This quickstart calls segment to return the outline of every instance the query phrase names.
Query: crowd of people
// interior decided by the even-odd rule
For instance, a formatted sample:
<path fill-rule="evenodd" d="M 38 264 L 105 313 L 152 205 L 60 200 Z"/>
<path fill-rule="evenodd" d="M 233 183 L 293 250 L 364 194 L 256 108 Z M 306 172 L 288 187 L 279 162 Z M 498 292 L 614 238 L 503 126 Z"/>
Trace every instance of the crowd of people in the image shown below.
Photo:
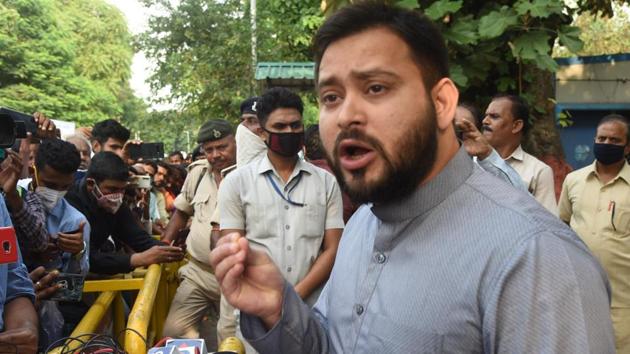
<path fill-rule="evenodd" d="M 521 96 L 497 93 L 483 112 L 470 103 L 459 102 L 457 89 L 448 76 L 447 52 L 439 31 L 422 15 L 375 2 L 347 6 L 326 20 L 315 38 L 317 91 L 320 103 L 320 125 L 305 126 L 301 96 L 286 88 L 272 88 L 241 103 L 239 124 L 211 118 L 199 128 L 196 149 L 186 154 L 176 150 L 161 159 L 133 159 L 129 148 L 142 142 L 130 140 L 130 130 L 111 118 L 61 139 L 52 121 L 38 112 L 32 115 L 39 130 L 19 143 L 19 149 L 8 149 L 0 166 L 0 227 L 13 228 L 19 247 L 19 261 L 0 264 L 0 348 L 17 348 L 18 353 L 36 353 L 72 332 L 94 300 L 86 295 L 79 301 L 63 290 L 59 277 L 79 283 L 159 263 L 181 262 L 179 284 L 164 324 L 164 336 L 205 339 L 210 349 L 230 336 L 246 339 L 247 353 L 480 352 L 630 353 L 630 209 L 630 126 L 627 118 L 614 113 L 601 118 L 594 135 L 594 163 L 560 178 L 548 165 L 525 151 L 521 145 L 531 125 L 530 109 Z"/>

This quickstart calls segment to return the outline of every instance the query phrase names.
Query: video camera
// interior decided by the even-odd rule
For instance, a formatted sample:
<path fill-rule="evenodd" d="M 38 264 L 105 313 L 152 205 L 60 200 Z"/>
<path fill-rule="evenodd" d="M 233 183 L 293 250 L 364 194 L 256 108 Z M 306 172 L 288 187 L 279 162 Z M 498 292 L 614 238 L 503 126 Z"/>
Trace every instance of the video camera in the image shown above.
<path fill-rule="evenodd" d="M 7 148 L 15 145 L 15 139 L 22 139 L 27 137 L 27 133 L 31 133 L 32 138 L 37 139 L 39 138 L 37 132 L 38 127 L 33 116 L 25 113 L 20 112 L 4 107 L 0 107 L 0 148 Z"/>
<path fill-rule="evenodd" d="M 13 146 L 16 139 L 21 138 L 26 138 L 26 131 L 24 123 L 21 121 L 15 121 L 12 116 L 3 112 L 0 112 L 0 148 L 9 148 Z"/>
<path fill-rule="evenodd" d="M 27 115 L 0 107 L 0 161 L 4 160 L 6 155 L 5 150 L 14 146 L 16 139 L 26 138 L 27 134 L 27 130 L 26 123 L 29 120 L 22 116 L 30 117 Z M 35 127 L 36 131 L 36 125 L 33 118 L 29 117 Z"/>
<path fill-rule="evenodd" d="M 153 143 L 149 143 L 133 144 L 129 145 L 128 149 L 129 153 L 129 157 L 134 160 L 159 160 L 164 158 L 164 144 L 161 142 L 157 142 Z"/>

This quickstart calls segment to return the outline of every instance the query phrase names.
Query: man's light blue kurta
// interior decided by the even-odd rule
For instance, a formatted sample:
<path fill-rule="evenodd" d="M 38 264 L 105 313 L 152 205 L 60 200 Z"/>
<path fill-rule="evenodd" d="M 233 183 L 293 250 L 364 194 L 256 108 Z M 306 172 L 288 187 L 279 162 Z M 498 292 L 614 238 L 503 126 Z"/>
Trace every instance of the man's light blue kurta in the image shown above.
<path fill-rule="evenodd" d="M 580 240 L 566 225 L 539 205 L 533 198 L 483 171 L 461 149 L 438 176 L 403 200 L 378 206 L 363 206 L 351 219 L 343 235 L 332 274 L 315 308 L 311 310 L 300 301 L 290 285 L 286 284 L 282 320 L 267 332 L 259 319 L 243 314 L 241 324 L 243 333 L 260 353 L 614 353 L 614 338 L 609 311 L 610 291 L 605 273 Z"/>

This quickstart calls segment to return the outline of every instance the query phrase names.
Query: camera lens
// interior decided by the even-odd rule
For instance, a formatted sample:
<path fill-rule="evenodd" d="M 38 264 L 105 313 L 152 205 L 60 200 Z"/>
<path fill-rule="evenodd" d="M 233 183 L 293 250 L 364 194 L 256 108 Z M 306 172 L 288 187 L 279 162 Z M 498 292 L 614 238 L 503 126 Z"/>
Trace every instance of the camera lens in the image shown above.
<path fill-rule="evenodd" d="M 13 120 L 10 115 L 4 114 L 0 114 L 0 148 L 8 148 L 12 146 L 15 141 L 16 135 L 15 124 Z"/>

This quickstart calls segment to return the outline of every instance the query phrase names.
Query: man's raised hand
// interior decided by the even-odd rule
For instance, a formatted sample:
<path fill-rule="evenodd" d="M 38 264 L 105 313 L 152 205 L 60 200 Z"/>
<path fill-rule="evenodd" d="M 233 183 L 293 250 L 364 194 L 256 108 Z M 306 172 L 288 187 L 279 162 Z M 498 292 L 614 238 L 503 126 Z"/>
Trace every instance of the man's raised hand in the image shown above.
<path fill-rule="evenodd" d="M 465 119 L 456 119 L 455 122 L 456 127 L 460 129 L 462 133 L 463 143 L 467 153 L 471 156 L 477 156 L 478 160 L 483 160 L 491 154 L 492 148 L 485 137 L 483 135 L 476 127 L 473 123 Z"/>

